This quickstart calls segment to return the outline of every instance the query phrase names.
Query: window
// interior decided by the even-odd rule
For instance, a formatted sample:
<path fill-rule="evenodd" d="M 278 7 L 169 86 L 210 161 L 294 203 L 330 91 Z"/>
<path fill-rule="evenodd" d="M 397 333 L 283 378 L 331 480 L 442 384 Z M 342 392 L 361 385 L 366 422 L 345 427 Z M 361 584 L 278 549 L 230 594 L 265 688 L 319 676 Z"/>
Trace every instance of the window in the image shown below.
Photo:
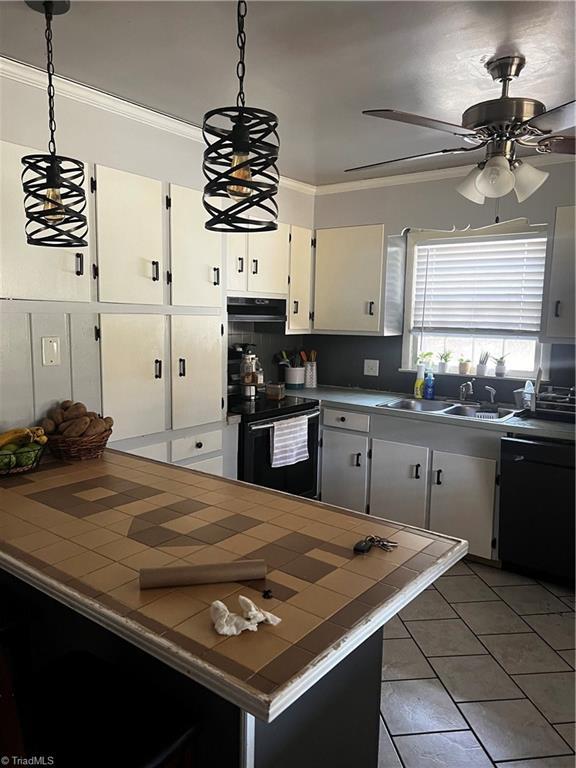
<path fill-rule="evenodd" d="M 452 352 L 447 371 L 457 373 L 459 358 L 470 360 L 475 367 L 483 352 L 490 355 L 487 374 L 493 373 L 496 358 L 505 356 L 508 376 L 526 376 L 534 374 L 542 361 L 542 348 L 538 341 L 542 308 L 546 245 L 546 235 L 542 227 L 532 228 L 525 226 L 523 232 L 499 234 L 497 226 L 484 233 L 415 233 L 409 237 L 409 276 L 407 290 L 403 367 L 414 368 L 419 354 L 432 351 L 437 362 L 441 353 Z"/>

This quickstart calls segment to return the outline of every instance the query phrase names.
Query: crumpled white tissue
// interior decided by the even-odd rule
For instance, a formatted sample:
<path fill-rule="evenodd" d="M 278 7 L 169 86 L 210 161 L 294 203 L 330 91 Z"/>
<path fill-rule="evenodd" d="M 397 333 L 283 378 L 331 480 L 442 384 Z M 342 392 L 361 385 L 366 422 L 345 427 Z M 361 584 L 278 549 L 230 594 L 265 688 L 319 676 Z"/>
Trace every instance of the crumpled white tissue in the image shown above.
<path fill-rule="evenodd" d="M 210 609 L 211 616 L 216 632 L 221 635 L 228 636 L 235 636 L 246 630 L 251 631 L 257 631 L 259 623 L 267 623 L 272 625 L 276 625 L 280 623 L 281 619 L 273 614 L 262 610 L 256 606 L 254 602 L 244 596 L 239 596 L 239 601 L 243 616 L 230 612 L 224 603 L 218 600 L 213 602 Z"/>

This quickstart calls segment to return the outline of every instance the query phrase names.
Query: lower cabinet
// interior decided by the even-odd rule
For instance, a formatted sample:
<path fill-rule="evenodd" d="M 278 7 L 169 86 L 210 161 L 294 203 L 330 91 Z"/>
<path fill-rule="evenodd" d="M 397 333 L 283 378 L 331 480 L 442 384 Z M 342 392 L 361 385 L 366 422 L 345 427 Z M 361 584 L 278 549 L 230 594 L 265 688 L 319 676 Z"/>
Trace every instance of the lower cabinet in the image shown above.
<path fill-rule="evenodd" d="M 180 462 L 179 466 L 182 466 L 194 470 L 218 476 L 224 476 L 224 461 L 222 456 L 214 457 L 198 461 Z"/>
<path fill-rule="evenodd" d="M 367 497 L 367 466 L 369 441 L 367 436 L 324 430 L 322 434 L 322 501 L 331 504 L 362 512 L 366 511 Z"/>
<path fill-rule="evenodd" d="M 168 443 L 163 442 L 137 448 L 128 449 L 127 452 L 134 455 L 159 461 L 168 462 Z"/>
<path fill-rule="evenodd" d="M 430 513 L 429 529 L 468 540 L 470 554 L 486 558 L 491 558 L 493 528 L 493 516 L 495 496 L 496 460 L 461 455 L 433 450 Z"/>
<path fill-rule="evenodd" d="M 426 527 L 426 519 L 428 486 L 429 448 L 374 439 L 372 439 L 372 461 L 370 491 L 370 514 L 418 527 Z"/>

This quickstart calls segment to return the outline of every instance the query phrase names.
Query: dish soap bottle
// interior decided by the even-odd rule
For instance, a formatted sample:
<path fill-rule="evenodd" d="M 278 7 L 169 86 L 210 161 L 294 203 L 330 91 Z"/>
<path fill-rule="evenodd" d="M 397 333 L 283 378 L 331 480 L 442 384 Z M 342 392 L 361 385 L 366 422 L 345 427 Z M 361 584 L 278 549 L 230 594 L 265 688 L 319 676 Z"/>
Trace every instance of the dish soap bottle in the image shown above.
<path fill-rule="evenodd" d="M 414 385 L 414 397 L 417 399 L 422 399 L 424 395 L 425 368 L 425 364 L 418 364 L 417 367 L 416 379 Z"/>
<path fill-rule="evenodd" d="M 433 372 L 429 369 L 426 373 L 424 383 L 424 399 L 429 400 L 433 400 L 434 398 L 435 384 Z"/>

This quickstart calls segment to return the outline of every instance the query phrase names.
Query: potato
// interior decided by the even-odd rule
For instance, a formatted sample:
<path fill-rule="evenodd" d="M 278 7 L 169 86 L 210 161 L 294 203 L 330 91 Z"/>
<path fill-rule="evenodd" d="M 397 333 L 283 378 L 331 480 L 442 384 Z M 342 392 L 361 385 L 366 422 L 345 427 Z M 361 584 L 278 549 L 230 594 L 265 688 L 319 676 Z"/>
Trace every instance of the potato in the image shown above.
<path fill-rule="evenodd" d="M 107 426 L 107 429 L 111 429 L 113 427 L 114 423 L 114 422 L 113 418 L 108 416 L 109 417 L 104 417 L 104 420 Z"/>
<path fill-rule="evenodd" d="M 56 424 L 52 419 L 48 418 L 44 418 L 41 422 L 41 426 L 44 430 L 45 434 L 53 434 L 56 430 Z"/>
<path fill-rule="evenodd" d="M 64 422 L 67 425 L 63 433 L 64 437 L 70 438 L 71 437 L 79 437 L 83 435 L 90 423 L 90 418 L 85 416 Z"/>
<path fill-rule="evenodd" d="M 61 402 L 60 408 L 62 408 L 64 410 L 68 409 L 69 407 L 73 405 L 73 401 L 71 400 L 65 400 Z"/>
<path fill-rule="evenodd" d="M 97 435 L 107 431 L 108 428 L 105 421 L 100 418 L 96 418 L 91 420 L 89 425 L 83 433 L 85 437 Z"/>
<path fill-rule="evenodd" d="M 82 417 L 86 416 L 87 410 L 86 406 L 82 403 L 78 402 L 70 406 L 64 413 L 64 421 L 70 421 Z"/>
<path fill-rule="evenodd" d="M 48 418 L 52 420 L 56 426 L 60 425 L 64 419 L 64 412 L 62 408 L 57 407 L 52 409 L 48 413 Z"/>
<path fill-rule="evenodd" d="M 88 413 L 84 414 L 92 419 L 100 418 L 98 413 L 97 413 L 93 411 L 88 411 L 86 412 Z"/>
<path fill-rule="evenodd" d="M 57 425 L 57 431 L 62 434 L 68 427 L 70 424 L 70 422 L 66 422 L 62 421 L 61 423 Z"/>

